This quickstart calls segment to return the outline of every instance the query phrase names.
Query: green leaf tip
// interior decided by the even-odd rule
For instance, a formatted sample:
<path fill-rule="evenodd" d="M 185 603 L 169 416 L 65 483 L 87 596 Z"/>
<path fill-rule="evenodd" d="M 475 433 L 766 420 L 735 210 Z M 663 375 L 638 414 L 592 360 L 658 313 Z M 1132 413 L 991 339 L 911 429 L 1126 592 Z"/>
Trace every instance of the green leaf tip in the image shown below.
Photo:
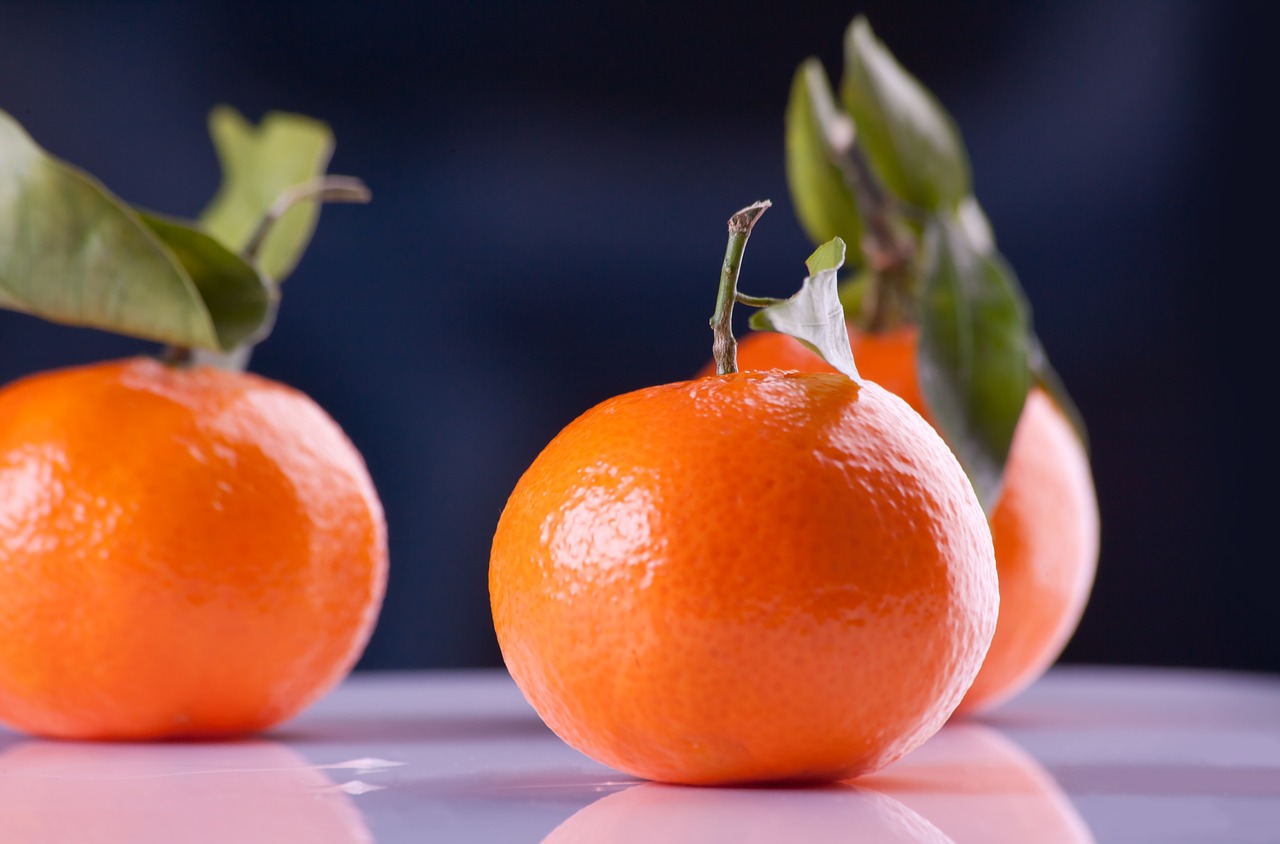
<path fill-rule="evenodd" d="M 876 36 L 866 18 L 859 14 L 848 27 L 845 42 L 845 61 L 840 93 L 843 106 L 856 125 L 859 142 L 885 186 L 902 201 L 925 210 L 951 209 L 971 191 L 970 163 L 954 120 L 926 87 L 904 68 Z"/>
<path fill-rule="evenodd" d="M 838 157 L 853 141 L 853 125 L 836 101 L 826 74 L 818 59 L 810 58 L 801 64 L 794 77 L 785 116 L 785 170 L 789 192 L 800 224 L 813 243 L 822 243 L 836 237 L 844 239 L 852 251 L 851 259 L 856 262 L 862 260 L 860 252 L 864 222 L 861 211 L 838 163 Z"/>
<path fill-rule="evenodd" d="M 752 315 L 750 323 L 753 328 L 784 333 L 797 339 L 816 352 L 833 367 L 857 383 L 863 383 L 854 361 L 843 311 L 837 289 L 837 275 L 845 260 L 846 245 L 841 238 L 833 238 L 816 249 L 806 262 L 810 275 L 805 278 L 799 291 L 789 299 L 762 309 Z"/>
<path fill-rule="evenodd" d="M 805 262 L 810 275 L 815 275 L 823 271 L 838 271 L 845 263 L 847 247 L 845 241 L 838 237 L 836 237 L 818 247 Z"/>

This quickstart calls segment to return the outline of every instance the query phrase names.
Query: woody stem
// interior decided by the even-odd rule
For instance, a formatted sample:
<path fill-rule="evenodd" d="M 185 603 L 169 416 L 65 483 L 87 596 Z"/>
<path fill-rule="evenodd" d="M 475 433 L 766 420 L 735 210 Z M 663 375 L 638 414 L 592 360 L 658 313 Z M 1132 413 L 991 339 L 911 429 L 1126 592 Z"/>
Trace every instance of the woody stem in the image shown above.
<path fill-rule="evenodd" d="M 710 322 L 713 334 L 713 353 L 717 374 L 729 374 L 737 372 L 736 353 L 736 341 L 732 333 L 731 321 L 734 302 L 738 299 L 737 281 L 746 244 L 756 220 L 772 205 L 770 201 L 764 200 L 755 203 L 733 214 L 728 222 L 728 240 L 714 312 Z"/>

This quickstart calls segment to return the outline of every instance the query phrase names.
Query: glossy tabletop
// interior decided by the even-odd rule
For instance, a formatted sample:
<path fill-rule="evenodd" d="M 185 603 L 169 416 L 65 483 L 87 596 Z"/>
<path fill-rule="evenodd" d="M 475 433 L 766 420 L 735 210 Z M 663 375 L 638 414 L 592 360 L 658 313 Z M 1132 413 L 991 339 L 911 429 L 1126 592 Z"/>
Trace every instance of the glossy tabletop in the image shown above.
<path fill-rule="evenodd" d="M 1059 668 L 1011 703 L 983 720 L 952 724 L 899 764 L 854 784 L 807 788 L 685 788 L 642 783 L 587 760 L 546 730 L 505 674 L 496 671 L 357 675 L 301 716 L 260 739 L 233 743 L 95 744 L 36 741 L 0 731 L 0 842 L 80 842 L 108 844 L 174 842 L 353 844 L 357 842 L 687 842 L 1072 842 L 1280 842 L 1280 677 L 1163 670 Z"/>

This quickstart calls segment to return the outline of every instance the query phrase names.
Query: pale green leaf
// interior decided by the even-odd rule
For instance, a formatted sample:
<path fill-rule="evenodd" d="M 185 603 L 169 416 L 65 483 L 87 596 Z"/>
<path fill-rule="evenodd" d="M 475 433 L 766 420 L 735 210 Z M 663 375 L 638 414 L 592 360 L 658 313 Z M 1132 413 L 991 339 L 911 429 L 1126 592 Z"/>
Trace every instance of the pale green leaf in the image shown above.
<path fill-rule="evenodd" d="M 329 125 L 301 115 L 270 111 L 257 127 L 249 123 L 239 112 L 226 105 L 211 110 L 208 127 L 223 171 L 223 181 L 217 193 L 199 217 L 202 228 L 236 253 L 245 251 L 274 203 L 286 190 L 311 181 L 325 174 L 335 144 Z M 274 223 L 258 251 L 256 263 L 267 276 L 279 284 L 291 273 L 310 241 L 318 219 L 320 202 L 314 199 L 298 202 Z"/>
<path fill-rule="evenodd" d="M 841 238 L 836 237 L 820 245 L 806 260 L 806 267 L 811 277 L 825 271 L 837 271 L 846 263 L 847 245 Z"/>
<path fill-rule="evenodd" d="M 844 314 L 837 289 L 837 274 L 845 259 L 845 243 L 837 238 L 820 246 L 807 261 L 811 274 L 804 279 L 800 291 L 787 300 L 762 309 L 752 315 L 750 325 L 757 330 L 769 330 L 786 334 L 800 341 L 817 353 L 833 367 L 856 382 L 861 383 L 851 350 Z"/>

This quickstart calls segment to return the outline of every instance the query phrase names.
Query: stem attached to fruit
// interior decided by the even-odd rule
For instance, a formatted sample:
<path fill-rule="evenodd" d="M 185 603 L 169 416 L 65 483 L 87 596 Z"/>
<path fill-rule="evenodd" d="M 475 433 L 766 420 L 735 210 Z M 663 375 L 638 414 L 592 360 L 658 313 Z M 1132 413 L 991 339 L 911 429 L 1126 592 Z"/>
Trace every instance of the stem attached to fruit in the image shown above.
<path fill-rule="evenodd" d="M 729 235 L 714 312 L 710 322 L 713 333 L 713 355 L 718 375 L 737 373 L 736 352 L 736 341 L 733 336 L 731 322 L 734 301 L 740 301 L 736 286 L 745 247 L 755 222 L 771 205 L 770 201 L 764 200 L 755 203 L 733 214 L 728 222 Z M 749 299 L 756 297 L 743 297 Z"/>

